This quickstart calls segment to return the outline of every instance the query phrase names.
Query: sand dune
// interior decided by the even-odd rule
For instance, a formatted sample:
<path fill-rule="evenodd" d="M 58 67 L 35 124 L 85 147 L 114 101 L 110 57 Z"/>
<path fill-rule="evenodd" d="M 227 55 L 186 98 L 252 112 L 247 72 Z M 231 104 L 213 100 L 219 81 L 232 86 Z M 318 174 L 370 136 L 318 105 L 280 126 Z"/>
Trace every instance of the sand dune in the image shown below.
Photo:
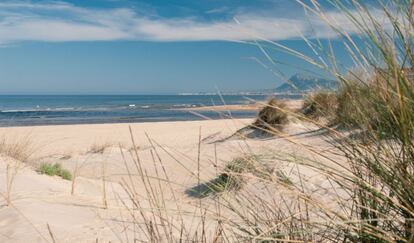
<path fill-rule="evenodd" d="M 131 204 L 121 183 L 128 178 L 127 171 L 134 171 L 135 150 L 131 150 L 133 145 L 129 130 L 130 126 L 136 143 L 138 155 L 144 170 L 148 176 L 158 177 L 164 168 L 170 183 L 163 181 L 159 186 L 164 189 L 165 208 L 176 211 L 177 199 L 183 207 L 184 214 L 191 215 L 195 210 L 194 202 L 199 201 L 185 193 L 187 189 L 197 185 L 198 168 L 200 168 L 200 180 L 204 182 L 213 178 L 226 162 L 244 154 L 280 155 L 287 154 L 304 155 L 309 152 L 303 150 L 297 151 L 293 142 L 310 144 L 314 147 L 326 148 L 327 144 L 321 137 L 312 135 L 315 126 L 294 120 L 283 132 L 294 135 L 288 140 L 277 137 L 265 140 L 251 139 L 233 139 L 218 143 L 213 142 L 230 136 L 234 132 L 250 123 L 252 119 L 172 122 L 127 124 L 77 125 L 0 128 L 0 133 L 9 141 L 24 137 L 31 139 L 33 153 L 25 164 L 4 156 L 0 158 L 0 181 L 4 182 L 10 179 L 14 167 L 18 166 L 11 189 L 11 205 L 6 206 L 6 200 L 0 199 L 0 242 L 51 242 L 51 233 L 57 242 L 65 242 L 126 241 L 132 237 L 145 238 L 136 234 L 127 207 L 122 203 Z M 77 176 L 74 183 L 55 177 L 41 175 L 33 170 L 41 163 L 59 163 Z M 145 187 L 141 180 L 136 179 L 136 194 L 142 196 L 142 203 L 146 206 Z M 7 186 L 2 183 L 0 189 L 3 195 L 7 194 Z M 188 218 L 189 225 L 195 219 Z M 154 178 L 151 183 L 159 183 Z M 70 194 L 74 184 L 74 194 Z"/>

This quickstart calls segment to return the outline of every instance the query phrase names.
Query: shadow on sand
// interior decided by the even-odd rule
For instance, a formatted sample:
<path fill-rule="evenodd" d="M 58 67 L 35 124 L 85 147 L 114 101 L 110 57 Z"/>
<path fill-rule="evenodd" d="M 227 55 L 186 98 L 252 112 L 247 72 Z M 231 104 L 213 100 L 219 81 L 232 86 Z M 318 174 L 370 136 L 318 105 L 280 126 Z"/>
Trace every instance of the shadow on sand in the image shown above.
<path fill-rule="evenodd" d="M 185 192 L 189 197 L 198 198 L 204 198 L 210 196 L 216 196 L 216 195 L 225 191 L 234 190 L 241 188 L 242 181 L 234 177 L 229 175 L 226 173 L 222 173 L 217 177 L 207 182 L 196 185 L 186 190 Z"/>
<path fill-rule="evenodd" d="M 207 144 L 211 144 L 224 142 L 232 140 L 245 139 L 264 140 L 285 138 L 287 137 L 291 138 L 300 137 L 309 137 L 326 135 L 330 132 L 328 128 L 321 128 L 314 130 L 296 133 L 295 134 L 287 135 L 283 137 L 278 135 L 273 132 L 264 130 L 264 129 L 254 127 L 250 125 L 240 129 L 228 137 L 219 139 L 215 139 L 215 134 L 203 139 L 203 142 L 206 142 Z"/>

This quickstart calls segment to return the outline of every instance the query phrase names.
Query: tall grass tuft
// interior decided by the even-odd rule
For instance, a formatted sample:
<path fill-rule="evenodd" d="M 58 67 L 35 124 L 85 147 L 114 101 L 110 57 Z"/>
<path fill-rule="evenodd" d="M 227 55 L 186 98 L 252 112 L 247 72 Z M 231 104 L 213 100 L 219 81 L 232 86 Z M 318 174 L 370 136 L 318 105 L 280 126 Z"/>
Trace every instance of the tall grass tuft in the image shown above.
<path fill-rule="evenodd" d="M 276 98 L 270 98 L 267 102 L 265 106 L 259 111 L 258 116 L 256 120 L 253 124 L 253 126 L 260 129 L 267 130 L 271 131 L 276 129 L 279 130 L 283 129 L 283 126 L 288 123 L 288 115 L 286 111 L 285 112 L 286 107 L 286 103 Z"/>
<path fill-rule="evenodd" d="M 34 148 L 31 140 L 30 137 L 26 137 L 13 141 L 15 140 L 8 139 L 4 137 L 0 139 L 0 154 L 4 155 L 22 162 L 28 162 L 29 159 L 32 155 L 35 149 Z"/>
<path fill-rule="evenodd" d="M 376 1 L 378 8 L 367 5 L 365 1 L 349 0 L 343 1 L 333 0 L 329 2 L 345 19 L 356 31 L 350 33 L 336 24 L 317 1 L 299 1 L 305 9 L 323 19 L 341 39 L 349 55 L 358 69 L 364 71 L 364 78 L 356 71 L 350 70 L 346 75 L 336 69 L 339 65 L 333 52 L 325 53 L 318 53 L 319 60 L 309 58 L 312 63 L 333 75 L 341 82 L 341 88 L 338 94 L 337 122 L 342 124 L 351 132 L 359 131 L 368 143 L 361 143 L 339 132 L 331 133 L 328 138 L 335 138 L 333 145 L 347 159 L 346 172 L 340 174 L 326 167 L 320 166 L 318 170 L 329 175 L 329 179 L 350 197 L 348 202 L 341 201 L 340 205 L 346 213 L 339 219 L 337 214 L 325 213 L 331 217 L 335 216 L 338 220 L 336 233 L 341 241 L 362 242 L 412 242 L 414 238 L 414 148 L 413 140 L 414 124 L 414 61 L 413 42 L 414 28 L 413 11 L 414 3 L 410 1 L 391 0 L 387 1 Z M 319 46 L 315 49 L 322 50 L 321 42 L 311 43 Z"/>
<path fill-rule="evenodd" d="M 338 107 L 338 98 L 337 94 L 333 91 L 321 90 L 307 96 L 304 101 L 302 109 L 303 114 L 311 119 L 315 119 L 315 120 L 319 119 L 324 118 L 328 121 L 332 121 L 336 118 Z"/>
<path fill-rule="evenodd" d="M 321 128 L 331 130 L 325 137 L 332 145 L 336 152 L 318 150 L 308 145 L 296 144 L 292 138 L 287 138 L 290 142 L 319 156 L 298 159 L 294 156 L 286 162 L 298 170 L 295 176 L 282 180 L 283 176 L 274 175 L 257 183 L 258 189 L 255 194 L 248 190 L 239 192 L 234 200 L 221 201 L 231 213 L 230 220 L 226 221 L 233 240 L 268 242 L 325 242 L 414 242 L 414 66 L 414 1 L 403 0 L 374 1 L 375 7 L 363 0 L 330 0 L 326 2 L 297 0 L 312 17 L 318 17 L 328 25 L 341 42 L 355 66 L 346 73 L 337 59 L 331 43 L 304 38 L 315 56 L 311 56 L 270 40 L 263 39 L 261 49 L 274 64 L 267 49 L 287 52 L 336 78 L 342 85 L 336 94 L 324 94 L 307 101 L 310 117 L 315 119 L 327 113 L 332 117 L 331 122 L 342 125 L 336 129 L 314 121 Z M 268 124 L 282 124 L 287 120 L 285 116 L 270 109 L 260 113 L 255 126 L 269 128 Z M 324 179 L 322 183 L 311 184 L 312 179 L 302 174 L 301 169 Z M 359 133 L 367 143 L 354 139 L 353 133 Z M 341 17 L 340 23 L 333 19 L 332 9 Z M 268 107 L 284 107 L 277 103 Z M 325 8 L 329 4 L 329 14 Z M 322 194 L 316 187 L 326 192 Z M 323 187 L 324 182 L 329 186 Z"/>
<path fill-rule="evenodd" d="M 167 172 L 160 154 L 159 149 L 185 168 L 184 164 L 167 150 L 148 137 L 153 167 L 157 177 L 150 176 L 142 161 L 131 129 L 130 131 L 133 147 L 130 151 L 133 162 L 132 166 L 124 161 L 128 175 L 120 181 L 127 197 L 119 199 L 128 213 L 128 220 L 133 226 L 133 241 L 158 242 L 364 242 L 414 242 L 414 83 L 414 41 L 414 3 L 407 0 L 378 1 L 379 9 L 364 5 L 365 1 L 349 0 L 327 0 L 343 18 L 345 30 L 335 23 L 318 2 L 297 0 L 307 11 L 325 21 L 338 36 L 357 68 L 346 73 L 338 69 L 339 65 L 331 46 L 322 46 L 326 42 L 306 40 L 313 52 L 321 51 L 316 58 L 296 51 L 269 40 L 262 40 L 268 45 L 279 48 L 327 72 L 342 84 L 337 94 L 318 94 L 306 101 L 310 118 L 315 119 L 314 124 L 331 131 L 324 136 L 333 148 L 325 150 L 299 143 L 292 137 L 284 136 L 298 150 L 310 151 L 313 156 L 301 157 L 297 154 L 286 154 L 277 150 L 272 160 L 274 166 L 281 166 L 275 172 L 262 169 L 263 158 L 233 160 L 207 187 L 219 192 L 236 181 L 237 193 L 222 193 L 213 198 L 200 197 L 183 206 L 185 200 L 176 196 L 177 188 Z M 283 103 L 272 98 L 259 114 L 254 126 L 276 133 L 288 120 Z M 334 122 L 342 125 L 338 130 L 315 121 L 319 116 L 331 116 Z M 348 135 L 358 132 L 370 143 L 363 143 Z M 200 158 L 197 172 L 187 170 L 191 177 L 200 181 Z M 102 149 L 92 149 L 98 153 Z"/>

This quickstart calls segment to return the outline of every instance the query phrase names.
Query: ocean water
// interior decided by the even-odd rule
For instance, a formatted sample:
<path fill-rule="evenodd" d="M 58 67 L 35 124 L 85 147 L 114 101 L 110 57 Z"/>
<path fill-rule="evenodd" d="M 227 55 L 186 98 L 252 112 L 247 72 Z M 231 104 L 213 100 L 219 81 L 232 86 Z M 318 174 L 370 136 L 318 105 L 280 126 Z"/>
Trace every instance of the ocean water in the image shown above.
<path fill-rule="evenodd" d="M 252 102 L 247 99 L 264 100 L 266 96 L 255 95 L 246 97 L 234 95 L 221 97 L 217 96 L 201 95 L 40 95 L 4 95 L 0 97 L 0 126 L 12 126 L 60 124 L 88 124 L 103 123 L 136 122 L 171 121 L 197 120 L 209 118 L 212 119 L 229 118 L 230 114 L 226 112 L 197 111 L 198 115 L 183 108 L 217 105 L 228 104 L 247 104 Z M 254 117 L 257 113 L 253 111 L 233 111 L 230 117 L 237 118 L 241 118 Z"/>

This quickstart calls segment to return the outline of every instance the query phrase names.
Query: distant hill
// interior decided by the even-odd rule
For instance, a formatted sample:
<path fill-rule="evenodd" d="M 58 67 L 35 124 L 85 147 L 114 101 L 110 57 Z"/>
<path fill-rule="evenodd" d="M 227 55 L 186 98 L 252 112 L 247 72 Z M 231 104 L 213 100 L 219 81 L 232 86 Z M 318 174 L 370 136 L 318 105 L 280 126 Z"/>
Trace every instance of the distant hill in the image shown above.
<path fill-rule="evenodd" d="M 275 93 L 305 93 L 320 89 L 334 90 L 338 88 L 338 82 L 334 80 L 324 79 L 306 75 L 300 74 L 295 74 L 285 83 L 284 83 L 275 89 L 274 90 Z"/>
<path fill-rule="evenodd" d="M 277 88 L 256 90 L 234 91 L 221 91 L 220 94 L 223 95 L 273 95 L 296 96 L 301 96 L 306 93 L 321 89 L 334 90 L 338 88 L 338 82 L 334 80 L 324 79 L 306 75 L 302 74 L 294 74 L 289 80 L 289 81 L 284 83 Z M 179 95 L 218 95 L 218 92 L 193 92 L 191 93 L 179 93 Z"/>

